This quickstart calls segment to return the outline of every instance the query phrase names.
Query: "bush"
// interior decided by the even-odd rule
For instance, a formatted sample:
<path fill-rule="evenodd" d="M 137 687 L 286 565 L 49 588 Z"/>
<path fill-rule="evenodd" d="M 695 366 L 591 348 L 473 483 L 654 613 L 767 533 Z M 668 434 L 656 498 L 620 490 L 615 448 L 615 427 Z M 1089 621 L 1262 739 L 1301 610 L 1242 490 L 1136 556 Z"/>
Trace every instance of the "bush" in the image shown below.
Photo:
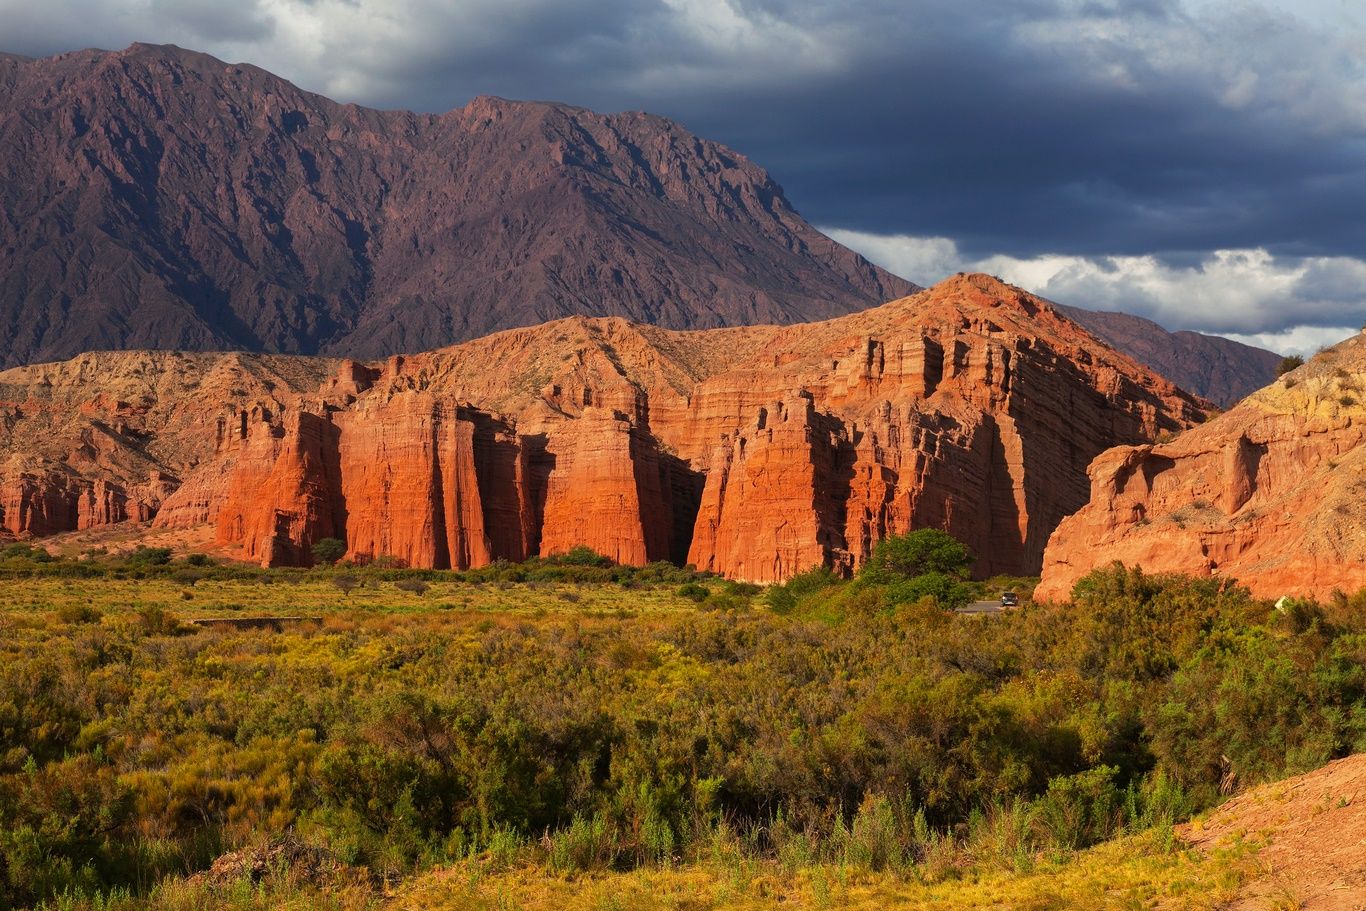
<path fill-rule="evenodd" d="M 1114 782 L 1118 769 L 1108 766 L 1101 766 L 1073 775 L 1056 777 L 1050 780 L 1045 794 L 1036 802 L 1037 823 L 1051 845 L 1066 852 L 1093 845 L 1112 836 L 1118 831 L 1121 818 L 1121 795 Z"/>
<path fill-rule="evenodd" d="M 547 562 L 568 566 L 601 567 L 610 567 L 614 565 L 611 559 L 594 551 L 589 547 L 580 545 L 572 548 L 567 552 L 546 558 Z"/>
<path fill-rule="evenodd" d="M 362 585 L 362 581 L 354 575 L 348 574 L 338 574 L 331 577 L 331 583 L 345 595 L 348 597 L 352 591 Z"/>
<path fill-rule="evenodd" d="M 770 609 L 779 614 L 788 614 L 797 607 L 797 598 L 790 588 L 784 585 L 769 586 L 765 593 L 765 601 Z"/>
<path fill-rule="evenodd" d="M 932 598 L 940 608 L 951 609 L 961 607 L 971 602 L 975 595 L 974 587 L 956 578 L 940 572 L 930 572 L 908 579 L 893 582 L 886 587 L 886 603 L 892 606 L 917 602 L 925 598 Z"/>
<path fill-rule="evenodd" d="M 599 811 L 590 818 L 579 814 L 575 815 L 569 827 L 548 836 L 545 843 L 551 868 L 557 872 L 568 873 L 610 868 L 616 863 L 618 834 L 605 815 Z"/>
<path fill-rule="evenodd" d="M 710 594 L 710 590 L 705 586 L 693 582 L 689 582 L 679 587 L 676 592 L 677 596 L 699 603 L 707 599 Z"/>
<path fill-rule="evenodd" d="M 103 616 L 102 612 L 90 605 L 79 605 L 71 604 L 62 606 L 58 611 L 58 617 L 62 622 L 70 624 L 91 624 L 100 622 Z"/>
<path fill-rule="evenodd" d="M 340 539 L 331 537 L 321 539 L 313 544 L 311 551 L 314 561 L 322 565 L 332 565 L 338 562 L 345 554 L 347 550 L 347 544 Z"/>
<path fill-rule="evenodd" d="M 908 534 L 884 538 L 874 548 L 867 562 L 860 571 L 860 579 L 875 584 L 888 584 L 929 574 L 937 574 L 958 579 L 965 579 L 973 559 L 967 548 L 941 529 L 926 528 L 913 531 Z"/>
<path fill-rule="evenodd" d="M 399 590 L 419 595 L 424 595 L 429 589 L 428 585 L 424 580 L 413 578 L 408 579 L 400 579 L 394 583 L 395 588 Z"/>
<path fill-rule="evenodd" d="M 784 586 L 796 599 L 840 583 L 842 579 L 827 566 L 815 566 L 805 572 L 795 575 L 786 582 Z"/>
<path fill-rule="evenodd" d="M 1284 357 L 1280 362 L 1277 368 L 1277 376 L 1280 377 L 1298 368 L 1304 364 L 1303 357 L 1296 355 Z"/>
<path fill-rule="evenodd" d="M 172 552 L 170 548 L 164 547 L 150 547 L 141 545 L 125 556 L 125 562 L 133 566 L 163 566 L 170 562 Z"/>

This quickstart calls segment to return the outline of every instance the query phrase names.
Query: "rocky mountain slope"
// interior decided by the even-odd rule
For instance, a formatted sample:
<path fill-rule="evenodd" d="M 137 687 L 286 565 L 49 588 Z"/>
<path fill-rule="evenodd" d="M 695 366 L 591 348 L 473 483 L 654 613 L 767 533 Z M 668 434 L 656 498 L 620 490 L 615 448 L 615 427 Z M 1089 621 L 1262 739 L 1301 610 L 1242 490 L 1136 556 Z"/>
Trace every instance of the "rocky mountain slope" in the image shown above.
<path fill-rule="evenodd" d="M 0 367 L 49 360 L 98 349 L 159 348 L 344 354 L 365 357 L 432 348 L 499 330 L 579 314 L 612 315 L 679 328 L 809 320 L 851 312 L 916 290 L 814 230 L 794 211 L 769 175 L 744 157 L 664 119 L 640 113 L 605 115 L 562 105 L 481 98 L 439 117 L 337 104 L 260 70 L 168 46 L 134 45 L 122 52 L 83 51 L 35 60 L 0 54 Z"/>
<path fill-rule="evenodd" d="M 464 567 L 586 545 L 625 563 L 670 559 L 757 582 L 781 579 L 820 563 L 852 569 L 885 534 L 929 525 L 948 529 L 978 552 L 981 573 L 1038 571 L 1048 534 L 1087 498 L 1086 465 L 1115 442 L 1138 442 L 1188 427 L 1203 417 L 1204 404 L 1099 342 L 1038 298 L 984 276 L 963 276 L 881 307 L 821 323 L 681 332 L 614 319 L 573 318 L 501 333 L 431 353 L 371 363 L 241 355 L 103 354 L 0 373 L 0 526 L 18 536 L 151 517 L 161 528 L 213 524 L 218 540 L 265 564 L 308 563 L 314 541 L 343 537 L 353 560 L 387 555 L 413 566 Z"/>
<path fill-rule="evenodd" d="M 1282 355 L 1225 338 L 1188 331 L 1169 332 L 1157 323 L 1127 313 L 1088 310 L 1059 305 L 1061 311 L 1102 340 L 1170 379 L 1182 388 L 1208 399 L 1223 408 L 1228 408 L 1275 379 Z"/>
<path fill-rule="evenodd" d="M 1303 595 L 1328 596 L 1335 589 L 1352 592 L 1366 586 L 1366 404 L 1366 336 L 1358 335 L 1324 352 L 1209 423 L 1165 443 L 1118 447 L 1102 455 L 1091 467 L 1091 502 L 1060 525 L 1049 542 L 1038 597 L 1065 598 L 1076 578 L 1116 559 L 1149 570 L 1235 578 L 1261 596 Z"/>

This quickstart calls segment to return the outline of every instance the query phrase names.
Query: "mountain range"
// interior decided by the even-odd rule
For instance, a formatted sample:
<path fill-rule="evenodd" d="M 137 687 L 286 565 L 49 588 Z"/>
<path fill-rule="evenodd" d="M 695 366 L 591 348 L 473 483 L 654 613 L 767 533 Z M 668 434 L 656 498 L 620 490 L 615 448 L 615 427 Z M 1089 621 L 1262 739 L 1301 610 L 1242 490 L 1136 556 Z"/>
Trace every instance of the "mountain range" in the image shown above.
<path fill-rule="evenodd" d="M 62 359 L 90 350 L 137 348 L 323 354 L 365 358 L 431 349 L 505 329 L 576 315 L 615 316 L 677 329 L 823 320 L 904 296 L 917 288 L 831 240 L 802 220 L 769 174 L 738 153 L 660 117 L 639 113 L 605 115 L 572 106 L 482 97 L 442 115 L 381 111 L 330 101 L 255 67 L 169 46 L 136 44 L 120 52 L 88 50 L 39 59 L 0 54 L 0 367 Z M 1169 334 L 1138 318 L 1065 309 L 1099 337 L 1222 407 L 1271 380 L 1275 355 L 1195 333 Z"/>
<path fill-rule="evenodd" d="M 481 98 L 443 115 L 428 115 L 337 104 L 259 69 L 172 47 L 137 45 L 120 52 L 82 51 L 41 59 L 0 57 L 0 361 L 0 366 L 51 360 L 94 349 L 147 348 L 381 355 L 432 348 L 502 329 L 578 314 L 619 316 L 676 328 L 807 320 L 848 312 L 908 294 L 915 286 L 878 268 L 808 226 L 762 167 L 663 118 L 639 113 L 604 115 L 564 105 Z"/>
<path fill-rule="evenodd" d="M 1227 408 L 1273 381 L 1282 359 L 1281 355 L 1225 338 L 1185 330 L 1170 332 L 1151 320 L 1120 312 L 1096 311 L 1060 304 L 1059 309 L 1099 338 L 1169 378 L 1181 386 Z"/>

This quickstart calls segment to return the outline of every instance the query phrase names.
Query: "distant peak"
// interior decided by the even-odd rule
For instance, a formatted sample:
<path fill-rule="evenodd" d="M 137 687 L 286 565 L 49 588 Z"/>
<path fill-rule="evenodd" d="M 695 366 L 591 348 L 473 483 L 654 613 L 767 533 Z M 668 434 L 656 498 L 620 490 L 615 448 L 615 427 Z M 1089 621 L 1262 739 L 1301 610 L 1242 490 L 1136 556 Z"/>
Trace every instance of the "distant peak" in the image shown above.
<path fill-rule="evenodd" d="M 1027 293 L 1016 286 L 1009 284 L 997 277 L 984 273 L 961 272 L 944 280 L 937 285 L 933 286 L 931 290 L 942 288 L 946 290 L 966 290 L 970 288 L 987 294 L 1000 296 Z"/>

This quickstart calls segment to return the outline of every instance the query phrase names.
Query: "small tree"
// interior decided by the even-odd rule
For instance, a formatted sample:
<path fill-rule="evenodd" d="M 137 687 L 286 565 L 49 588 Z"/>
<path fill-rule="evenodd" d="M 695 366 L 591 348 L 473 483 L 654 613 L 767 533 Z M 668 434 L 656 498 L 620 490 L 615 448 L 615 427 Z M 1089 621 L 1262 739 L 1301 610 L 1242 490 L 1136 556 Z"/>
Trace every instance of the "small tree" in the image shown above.
<path fill-rule="evenodd" d="M 361 585 L 360 581 L 356 576 L 348 574 L 340 574 L 332 577 L 332 584 L 340 590 L 348 597 L 353 590 Z"/>
<path fill-rule="evenodd" d="M 874 583 L 886 584 L 931 574 L 939 574 L 958 579 L 966 578 L 973 557 L 966 547 L 947 533 L 939 529 L 925 528 L 902 535 L 885 538 L 876 545 L 868 561 L 860 572 L 860 577 Z"/>
<path fill-rule="evenodd" d="M 399 590 L 415 594 L 420 596 L 425 594 L 429 588 L 426 582 L 420 579 L 414 578 L 397 580 L 394 584 L 395 588 Z"/>
<path fill-rule="evenodd" d="M 1277 376 L 1280 377 L 1296 369 L 1304 364 L 1304 358 L 1297 355 L 1283 357 L 1277 369 Z"/>
<path fill-rule="evenodd" d="M 311 551 L 315 562 L 326 565 L 332 565 L 339 561 L 347 550 L 345 542 L 337 538 L 329 537 L 321 539 L 313 544 Z"/>

